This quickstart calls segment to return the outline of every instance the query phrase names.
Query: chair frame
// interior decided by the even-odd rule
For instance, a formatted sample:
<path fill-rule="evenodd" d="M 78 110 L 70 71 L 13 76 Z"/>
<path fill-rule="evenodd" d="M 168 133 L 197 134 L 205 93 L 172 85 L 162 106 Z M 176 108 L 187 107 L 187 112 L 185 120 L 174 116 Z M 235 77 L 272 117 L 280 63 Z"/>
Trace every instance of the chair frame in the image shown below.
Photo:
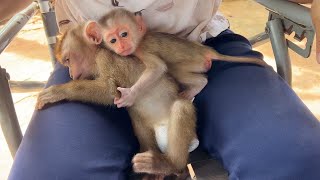
<path fill-rule="evenodd" d="M 249 40 L 254 47 L 258 46 L 264 43 L 269 39 L 270 40 L 275 58 L 277 68 L 277 72 L 291 87 L 292 81 L 292 75 L 291 62 L 290 57 L 288 52 L 288 48 L 292 49 L 295 52 L 305 58 L 309 57 L 311 52 L 312 44 L 314 39 L 315 33 L 314 28 L 310 14 L 310 8 L 291 2 L 282 0 L 277 1 L 263 0 L 255 0 L 266 8 L 269 12 L 269 17 L 266 25 L 265 32 L 262 33 L 255 36 Z M 286 38 L 284 34 L 290 35 L 294 32 L 295 34 L 294 38 L 299 42 L 303 41 L 306 37 L 307 41 L 304 49 L 294 43 Z"/>
<path fill-rule="evenodd" d="M 32 3 L 26 8 L 12 17 L 0 31 L 0 55 L 10 43 L 13 39 L 18 33 L 34 15 L 36 12 L 40 11 L 42 18 L 49 48 L 49 51 L 52 63 L 54 65 L 56 61 L 54 54 L 54 48 L 56 41 L 56 36 L 58 32 L 58 28 L 56 22 L 54 9 L 50 0 L 37 0 Z M 0 66 L 0 121 L 1 127 L 10 150 L 12 157 L 14 157 L 23 137 L 17 117 L 14 106 L 11 94 L 10 87 L 9 83 L 10 77 L 6 70 Z M 35 87 L 43 87 L 45 82 L 33 82 L 35 81 L 23 82 L 11 81 L 10 84 L 28 89 Z"/>

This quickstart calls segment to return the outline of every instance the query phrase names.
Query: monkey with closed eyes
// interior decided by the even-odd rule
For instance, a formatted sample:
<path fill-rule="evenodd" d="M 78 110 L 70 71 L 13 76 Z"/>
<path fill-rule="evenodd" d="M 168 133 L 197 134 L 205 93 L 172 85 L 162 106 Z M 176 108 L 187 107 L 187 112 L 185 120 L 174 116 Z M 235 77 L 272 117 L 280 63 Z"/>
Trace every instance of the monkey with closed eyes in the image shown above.
<path fill-rule="evenodd" d="M 268 66 L 264 61 L 256 58 L 227 56 L 220 54 L 213 49 L 204 45 L 186 40 L 170 34 L 164 33 L 147 31 L 141 15 L 138 13 L 134 14 L 122 8 L 118 8 L 108 13 L 99 20 L 94 33 L 102 37 L 104 46 L 109 49 L 122 56 L 126 56 L 133 55 L 139 58 L 146 66 L 144 73 L 132 87 L 128 88 L 118 88 L 122 93 L 121 99 L 116 99 L 115 103 L 120 107 L 129 106 L 134 102 L 138 94 L 151 87 L 154 82 L 166 72 L 173 76 L 184 89 L 180 94 L 187 99 L 191 99 L 203 89 L 207 83 L 207 79 L 205 73 L 212 67 L 212 61 L 224 61 L 246 63 L 252 63 L 263 66 Z"/>
<path fill-rule="evenodd" d="M 139 140 L 141 153 L 136 154 L 132 160 L 133 166 L 133 170 L 138 173 L 146 173 L 155 178 L 162 179 L 166 176 L 172 174 L 179 174 L 186 168 L 189 152 L 189 147 L 191 142 L 196 136 L 195 130 L 196 122 L 195 108 L 190 101 L 182 98 L 178 94 L 178 85 L 166 74 L 162 74 L 154 84 L 142 94 L 139 94 L 134 104 L 127 109 L 131 118 L 135 134 Z M 59 62 L 68 67 L 70 75 L 73 80 L 64 84 L 49 87 L 41 92 L 38 97 L 37 108 L 41 109 L 47 104 L 63 100 L 90 102 L 105 105 L 113 105 L 115 98 L 120 96 L 117 86 L 128 87 L 133 86 L 145 70 L 145 65 L 137 58 L 133 56 L 123 57 L 109 50 L 98 46 L 102 41 L 102 36 L 95 35 L 96 22 L 90 22 L 74 27 L 67 31 L 58 42 L 56 46 L 56 55 Z M 156 132 L 158 127 L 166 127 L 167 131 L 167 146 L 163 153 L 162 153 L 157 145 Z"/>

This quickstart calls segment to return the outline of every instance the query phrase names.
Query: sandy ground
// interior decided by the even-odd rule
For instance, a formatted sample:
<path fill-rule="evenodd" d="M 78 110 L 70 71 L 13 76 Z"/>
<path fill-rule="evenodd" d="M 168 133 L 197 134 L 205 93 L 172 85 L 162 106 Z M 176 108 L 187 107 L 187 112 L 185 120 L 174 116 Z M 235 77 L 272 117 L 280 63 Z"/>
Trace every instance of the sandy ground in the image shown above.
<path fill-rule="evenodd" d="M 12 80 L 33 80 L 46 81 L 52 69 L 44 32 L 39 16 L 35 16 L 18 35 L 7 49 L 0 56 L 0 63 L 1 67 L 6 68 L 10 74 Z M 305 59 L 297 55 L 290 50 L 290 55 L 292 60 L 293 78 L 293 89 L 314 114 L 320 120 L 320 66 L 316 63 L 314 49 L 310 58 Z M 249 38 L 263 31 L 264 31 L 265 23 L 267 19 L 267 11 L 261 6 L 251 0 L 240 0 L 232 1 L 228 0 L 222 4 L 221 10 L 229 20 L 231 25 L 232 30 Z M 34 108 L 37 92 L 16 92 L 12 93 L 18 117 L 23 133 L 25 132 Z M 6 179 L 12 164 L 12 159 L 6 143 L 2 133 L 0 133 L 0 179 Z M 267 43 L 255 49 L 265 54 L 265 60 L 275 68 L 275 63 L 270 43 Z"/>

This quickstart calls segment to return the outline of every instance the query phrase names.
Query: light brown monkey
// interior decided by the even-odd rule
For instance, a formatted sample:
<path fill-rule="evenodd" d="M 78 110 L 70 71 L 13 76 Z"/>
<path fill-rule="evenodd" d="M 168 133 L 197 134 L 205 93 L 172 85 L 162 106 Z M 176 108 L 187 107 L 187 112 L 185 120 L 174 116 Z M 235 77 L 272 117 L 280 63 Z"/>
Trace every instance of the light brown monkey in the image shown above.
<path fill-rule="evenodd" d="M 138 81 L 130 88 L 118 88 L 122 93 L 122 98 L 115 101 L 118 107 L 129 106 L 133 103 L 138 93 L 142 93 L 144 89 L 150 88 L 153 83 L 167 71 L 183 86 L 182 96 L 190 100 L 203 89 L 207 83 L 207 79 L 204 73 L 210 69 L 213 61 L 226 61 L 257 64 L 263 66 L 267 65 L 264 61 L 256 58 L 227 56 L 220 54 L 212 48 L 165 33 L 147 31 L 141 15 L 136 15 L 122 8 L 118 8 L 110 12 L 104 16 L 98 21 L 100 26 L 95 27 L 96 34 L 102 34 L 104 42 L 104 46 L 122 56 L 134 55 L 143 61 L 146 66 L 146 70 Z"/>
<path fill-rule="evenodd" d="M 178 173 L 186 168 L 189 153 L 188 151 L 190 143 L 196 136 L 195 129 L 196 117 L 194 107 L 190 101 L 181 98 L 178 94 L 178 88 L 176 83 L 165 74 L 159 78 L 155 84 L 142 94 L 138 96 L 136 102 L 128 110 L 131 117 L 134 130 L 140 144 L 141 153 L 136 154 L 132 159 L 134 172 L 153 174 L 160 178 L 173 173 Z M 80 25 L 73 28 L 66 32 L 56 46 L 57 60 L 69 68 L 70 75 L 74 80 L 62 85 L 52 86 L 42 91 L 39 95 L 36 107 L 41 110 L 45 104 L 52 103 L 62 100 L 71 100 L 95 103 L 106 105 L 112 105 L 115 97 L 119 95 L 117 90 L 117 86 L 126 87 L 131 87 L 139 78 L 145 69 L 145 65 L 136 57 L 122 57 L 111 51 L 100 47 L 101 37 L 97 37 L 94 30 L 95 22 L 89 22 L 84 25 Z M 167 126 L 167 147 L 165 152 L 161 153 L 157 145 L 155 134 L 155 130 L 159 127 Z"/>

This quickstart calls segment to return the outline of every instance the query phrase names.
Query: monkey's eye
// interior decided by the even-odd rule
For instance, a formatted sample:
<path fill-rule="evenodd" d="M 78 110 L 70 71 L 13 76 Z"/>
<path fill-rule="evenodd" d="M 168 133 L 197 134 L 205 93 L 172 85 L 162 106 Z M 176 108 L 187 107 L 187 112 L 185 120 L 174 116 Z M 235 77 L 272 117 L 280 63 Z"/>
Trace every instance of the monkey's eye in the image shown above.
<path fill-rule="evenodd" d="M 122 37 L 127 37 L 128 33 L 127 32 L 123 32 L 119 35 Z"/>
<path fill-rule="evenodd" d="M 116 39 L 112 39 L 111 38 L 110 43 L 114 44 L 116 41 Z"/>
<path fill-rule="evenodd" d="M 69 65 L 70 61 L 69 57 L 68 59 L 67 57 L 65 60 L 64 58 L 63 64 L 67 66 Z"/>

